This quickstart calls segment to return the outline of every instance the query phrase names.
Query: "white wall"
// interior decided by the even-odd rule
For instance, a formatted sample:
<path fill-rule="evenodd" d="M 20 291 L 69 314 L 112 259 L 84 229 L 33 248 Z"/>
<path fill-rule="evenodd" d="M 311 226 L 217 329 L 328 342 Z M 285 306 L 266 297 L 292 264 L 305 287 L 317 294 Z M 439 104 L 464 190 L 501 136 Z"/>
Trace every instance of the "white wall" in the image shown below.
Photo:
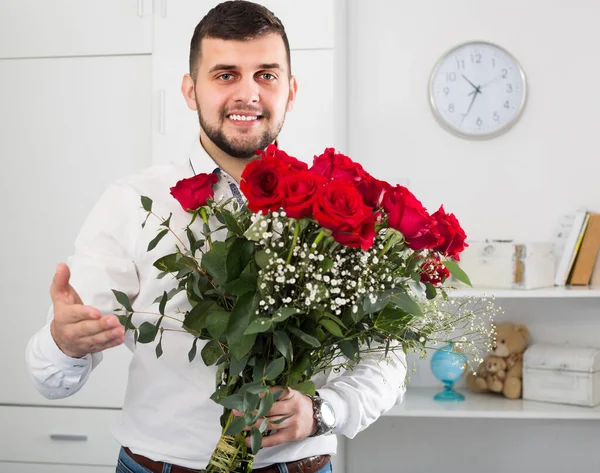
<path fill-rule="evenodd" d="M 546 241 L 551 240 L 560 215 L 583 206 L 600 212 L 598 144 L 596 140 L 600 97 L 596 84 L 600 69 L 597 50 L 600 38 L 596 24 L 600 14 L 600 3 L 593 0 L 499 0 L 419 0 L 349 0 L 348 49 L 348 154 L 363 163 L 374 176 L 394 181 L 409 179 L 409 187 L 431 212 L 441 204 L 458 216 L 470 239 L 499 238 Z M 583 421 L 405 418 L 383 418 L 346 445 L 347 473 L 433 472 L 554 472 L 562 471 L 595 472 L 600 466 L 600 425 L 594 421 Z M 528 102 L 521 120 L 507 134 L 492 140 L 477 142 L 460 139 L 443 130 L 435 120 L 428 104 L 428 76 L 439 57 L 451 47 L 468 40 L 489 40 L 507 49 L 520 61 L 528 80 Z M 598 300 L 499 300 L 506 313 L 502 318 L 528 324 L 534 342 L 561 342 L 600 346 L 600 306 Z M 435 384 L 427 361 L 417 364 L 417 373 L 411 376 L 415 386 Z"/>
<path fill-rule="evenodd" d="M 443 202 L 448 211 L 456 213 L 470 238 L 510 238 L 536 240 L 550 240 L 559 215 L 580 206 L 600 210 L 600 193 L 597 188 L 600 165 L 597 140 L 600 99 L 596 84 L 600 68 L 597 49 L 600 38 L 597 27 L 600 4 L 593 0 L 504 0 L 500 1 L 438 0 L 409 1 L 405 0 L 349 0 L 349 153 L 381 178 L 408 178 L 413 191 L 432 212 Z M 430 72 L 441 55 L 456 44 L 473 39 L 492 41 L 506 48 L 521 62 L 529 83 L 529 98 L 521 121 L 507 134 L 490 141 L 474 142 L 457 138 L 442 129 L 435 120 L 428 104 L 427 86 Z"/>

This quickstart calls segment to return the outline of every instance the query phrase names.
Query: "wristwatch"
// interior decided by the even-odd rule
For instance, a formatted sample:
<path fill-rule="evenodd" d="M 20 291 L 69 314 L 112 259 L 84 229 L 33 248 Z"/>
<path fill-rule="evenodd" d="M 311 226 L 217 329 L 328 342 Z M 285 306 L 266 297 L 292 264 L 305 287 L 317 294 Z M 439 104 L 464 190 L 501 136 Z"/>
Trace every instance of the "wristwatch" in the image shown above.
<path fill-rule="evenodd" d="M 334 428 L 336 424 L 335 414 L 332 406 L 329 402 L 321 398 L 317 392 L 315 396 L 309 395 L 307 396 L 312 399 L 313 406 L 313 415 L 317 425 L 317 429 L 315 433 L 309 437 L 314 437 L 330 433 Z"/>

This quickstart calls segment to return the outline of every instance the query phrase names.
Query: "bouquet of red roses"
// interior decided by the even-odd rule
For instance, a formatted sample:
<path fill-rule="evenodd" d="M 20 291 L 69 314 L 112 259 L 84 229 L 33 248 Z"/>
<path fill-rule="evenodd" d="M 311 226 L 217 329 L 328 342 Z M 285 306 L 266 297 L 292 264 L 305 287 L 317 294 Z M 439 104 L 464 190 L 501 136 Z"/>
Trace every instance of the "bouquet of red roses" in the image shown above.
<path fill-rule="evenodd" d="M 253 454 L 259 450 L 267 422 L 259 423 L 277 399 L 272 386 L 288 386 L 311 395 L 316 390 L 311 378 L 319 372 L 341 366 L 350 370 L 367 353 L 380 353 L 382 361 L 396 350 L 422 350 L 441 341 L 448 341 L 459 331 L 458 347 L 477 357 L 489 338 L 489 331 L 474 310 L 463 311 L 464 304 L 448 304 L 444 284 L 450 274 L 469 284 L 468 279 L 456 263 L 465 246 L 466 235 L 455 216 L 441 208 L 431 215 L 405 186 L 393 186 L 368 174 L 361 165 L 329 148 L 314 160 L 312 168 L 271 145 L 244 168 L 240 188 L 247 201 L 242 206 L 234 199 L 215 202 L 212 186 L 219 180 L 216 174 L 201 174 L 178 182 L 170 191 L 191 216 L 190 224 L 182 231 L 170 228 L 169 219 L 160 218 L 162 227 L 147 249 L 151 250 L 170 231 L 180 243 L 154 263 L 161 277 L 171 273 L 177 282 L 175 290 L 157 297 L 160 313 L 155 323 L 132 324 L 133 310 L 123 293 L 113 291 L 127 313 L 120 316 L 123 324 L 136 332 L 137 343 L 156 343 L 156 356 L 161 356 L 162 320 L 167 300 L 179 291 L 185 291 L 191 307 L 182 320 L 182 326 L 190 335 L 190 362 L 196 355 L 198 346 L 204 363 L 218 367 L 213 400 L 223 406 L 222 435 L 206 471 L 223 473 L 251 471 Z M 151 198 L 142 196 L 142 204 L 148 215 L 153 214 Z M 246 436 L 251 436 L 251 450 L 246 447 Z"/>

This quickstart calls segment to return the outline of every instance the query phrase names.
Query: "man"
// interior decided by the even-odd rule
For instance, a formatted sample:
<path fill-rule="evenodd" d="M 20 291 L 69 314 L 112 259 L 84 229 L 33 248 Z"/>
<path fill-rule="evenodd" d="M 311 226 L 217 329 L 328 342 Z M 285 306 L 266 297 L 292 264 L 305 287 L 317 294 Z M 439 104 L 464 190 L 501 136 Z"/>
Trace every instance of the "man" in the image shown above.
<path fill-rule="evenodd" d="M 183 77 L 182 92 L 189 108 L 198 112 L 201 133 L 188 159 L 177 165 L 155 167 L 111 185 L 91 212 L 76 240 L 76 252 L 67 265 L 59 265 L 50 289 L 53 305 L 47 325 L 31 339 L 27 349 L 28 364 L 38 390 L 48 398 L 62 398 L 78 392 L 102 357 L 102 351 L 125 342 L 133 353 L 121 422 L 113 433 L 122 446 L 117 472 L 187 472 L 205 468 L 220 434 L 221 407 L 208 398 L 214 390 L 215 367 L 206 367 L 199 358 L 190 364 L 187 357 L 191 336 L 181 330 L 181 323 L 171 319 L 163 320 L 162 356 L 157 358 L 153 344 L 135 345 L 130 331 L 127 335 L 112 312 L 116 304 L 111 288 L 127 293 L 138 315 L 136 325 L 156 318 L 143 312 L 156 312 L 154 298 L 175 285 L 169 278 L 156 279 L 155 256 L 172 251 L 175 241 L 165 237 L 152 253 L 145 251 L 160 222 L 150 220 L 144 228 L 140 227 L 145 215 L 140 210 L 140 194 L 153 198 L 153 210 L 160 216 L 172 213 L 171 228 L 184 228 L 189 219 L 168 191 L 178 180 L 198 173 L 218 171 L 219 180 L 215 187 L 215 200 L 240 195 L 237 185 L 245 165 L 255 156 L 255 151 L 275 141 L 288 111 L 292 111 L 298 82 L 292 75 L 288 40 L 281 22 L 263 6 L 240 0 L 219 4 L 197 25 L 190 47 L 190 72 Z M 404 360 L 399 358 L 388 364 L 365 359 L 351 372 L 323 375 L 314 379 L 320 396 L 314 399 L 288 388 L 266 416 L 292 416 L 275 427 L 276 432 L 263 439 L 263 447 L 254 460 L 255 471 L 277 472 L 286 470 L 311 473 L 330 471 L 329 459 L 337 447 L 334 433 L 353 437 L 401 399 L 405 372 Z M 165 312 L 176 315 L 190 309 L 184 291 L 169 301 Z"/>

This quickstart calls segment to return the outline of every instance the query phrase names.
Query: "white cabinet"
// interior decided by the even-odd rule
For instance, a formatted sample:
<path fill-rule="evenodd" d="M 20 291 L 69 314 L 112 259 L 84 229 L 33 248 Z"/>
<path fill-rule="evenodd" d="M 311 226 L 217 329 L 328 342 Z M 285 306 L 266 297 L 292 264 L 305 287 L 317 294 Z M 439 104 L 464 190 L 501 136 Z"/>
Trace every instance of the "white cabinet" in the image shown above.
<path fill-rule="evenodd" d="M 52 464 L 19 463 L 9 462 L 4 462 L 0 461 L 0 473 L 115 473 L 115 467 L 76 465 Z"/>
<path fill-rule="evenodd" d="M 0 415 L 3 427 L 0 431 L 0 461 L 46 463 L 81 465 L 116 466 L 120 446 L 113 438 L 110 432 L 120 415 L 120 410 L 25 407 L 0 406 Z"/>
<path fill-rule="evenodd" d="M 152 0 L 89 0 L 85 1 L 73 0 L 1 0 L 0 5 L 0 58 L 28 58 L 152 53 Z"/>
<path fill-rule="evenodd" d="M 48 290 L 56 264 L 72 254 L 75 236 L 92 206 L 110 182 L 150 165 L 151 155 L 151 127 L 150 56 L 112 56 L 91 58 L 0 60 L 0 127 L 2 135 L 0 142 L 3 170 L 0 176 L 0 213 L 3 217 L 3 261 L 7 270 L 0 275 L 0 285 L 3 303 L 3 324 L 11 329 L 0 331 L 0 370 L 9 376 L 0 391 L 0 403 L 31 404 L 58 404 L 44 399 L 34 390 L 26 368 L 24 352 L 28 339 L 44 325 L 50 302 Z M 77 396 L 58 403 L 81 406 L 121 407 L 129 356 L 126 348 L 107 350 L 105 360 L 91 377 L 90 382 Z"/>

